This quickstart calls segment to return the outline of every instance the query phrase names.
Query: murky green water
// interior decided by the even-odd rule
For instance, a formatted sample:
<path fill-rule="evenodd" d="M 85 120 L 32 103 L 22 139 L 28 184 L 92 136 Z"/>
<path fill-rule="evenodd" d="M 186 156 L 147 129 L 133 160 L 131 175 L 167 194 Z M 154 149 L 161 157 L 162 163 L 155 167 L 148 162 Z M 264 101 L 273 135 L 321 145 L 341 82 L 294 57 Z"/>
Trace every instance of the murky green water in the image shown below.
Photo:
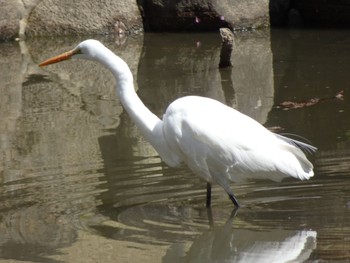
<path fill-rule="evenodd" d="M 222 189 L 214 187 L 212 210 L 205 209 L 205 183 L 191 174 L 188 169 L 172 169 L 163 164 L 151 146 L 143 139 L 124 111 L 114 91 L 114 80 L 108 71 L 91 61 L 70 61 L 40 69 L 37 63 L 72 47 L 83 39 L 75 38 L 26 40 L 26 42 L 0 43 L 0 262 L 150 262 L 350 262 L 350 120 L 348 116 L 350 111 L 350 35 L 348 31 L 274 31 L 270 33 L 257 32 L 237 34 L 232 58 L 233 68 L 219 71 L 220 37 L 214 34 L 163 34 L 125 39 L 106 37 L 99 39 L 128 62 L 134 74 L 139 95 L 149 108 L 160 116 L 171 101 L 184 95 L 195 94 L 211 97 L 226 103 L 251 116 L 265 125 L 308 138 L 320 150 L 312 158 L 315 165 L 316 176 L 306 183 L 288 179 L 280 183 L 262 181 L 231 185 L 243 207 L 236 211 Z M 286 101 L 309 102 L 319 98 L 320 102 L 305 107 L 287 110 L 277 106 Z M 341 91 L 345 92 L 342 100 L 333 97 Z"/>

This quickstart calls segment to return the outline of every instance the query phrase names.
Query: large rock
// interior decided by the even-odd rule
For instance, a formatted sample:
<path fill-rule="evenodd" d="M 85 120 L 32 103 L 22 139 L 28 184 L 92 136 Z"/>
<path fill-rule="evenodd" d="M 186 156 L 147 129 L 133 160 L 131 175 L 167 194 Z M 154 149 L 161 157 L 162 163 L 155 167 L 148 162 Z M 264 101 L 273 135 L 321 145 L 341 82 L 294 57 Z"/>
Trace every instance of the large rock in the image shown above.
<path fill-rule="evenodd" d="M 232 29 L 239 29 L 265 27 L 269 26 L 269 0 L 261 0 L 259 1 L 253 0 L 181 0 L 177 1 L 169 0 L 151 0 L 143 2 L 144 17 L 146 28 L 152 31 L 181 30 L 191 30 L 195 31 L 202 30 L 217 30 L 221 27 L 228 27 Z"/>
<path fill-rule="evenodd" d="M 100 34 L 116 32 L 117 33 L 136 33 L 143 29 L 142 19 L 136 1 L 130 0 L 119 1 L 107 0 L 96 1 L 92 0 L 76 0 L 72 1 L 52 0 L 15 0 L 11 1 L 5 0 L 0 0 L 0 40 L 13 39 L 17 37 L 32 36 L 41 36 L 85 34 Z"/>
<path fill-rule="evenodd" d="M 143 30 L 144 23 L 151 31 L 186 30 L 200 31 L 217 30 L 221 27 L 228 27 L 235 29 L 255 28 L 269 26 L 269 15 L 268 0 L 259 1 L 255 0 L 182 0 L 177 1 L 167 0 L 102 0 L 98 1 L 88 0 L 15 0 L 11 1 L 0 0 L 0 39 L 13 39 L 17 37 L 32 36 L 74 35 L 114 33 L 137 33 Z"/>
<path fill-rule="evenodd" d="M 0 0 L 0 39 L 11 39 L 15 38 L 18 34 L 20 25 L 20 21 L 24 12 L 24 6 L 21 0 L 14 0 L 10 1 L 6 0 Z"/>
<path fill-rule="evenodd" d="M 126 1 L 104 0 L 100 1 L 88 0 L 89 1 L 81 0 L 46 0 L 40 2 L 32 11 L 28 18 L 26 30 L 26 35 L 30 36 L 39 35 L 61 35 L 84 34 L 100 34 L 113 32 L 116 29 L 118 34 L 121 31 L 137 31 L 143 28 L 142 19 L 136 1 L 124 0 Z"/>

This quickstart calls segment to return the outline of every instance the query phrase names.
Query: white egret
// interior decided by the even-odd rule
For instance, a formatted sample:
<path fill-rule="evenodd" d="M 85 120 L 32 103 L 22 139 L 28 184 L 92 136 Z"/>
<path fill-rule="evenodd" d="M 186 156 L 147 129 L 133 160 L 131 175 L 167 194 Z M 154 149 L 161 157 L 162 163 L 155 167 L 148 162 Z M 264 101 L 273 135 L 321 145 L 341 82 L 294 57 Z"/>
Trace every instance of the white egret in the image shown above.
<path fill-rule="evenodd" d="M 166 164 L 172 167 L 177 167 L 185 163 L 196 174 L 207 181 L 207 196 L 206 205 L 210 207 L 211 199 L 211 185 L 216 182 L 225 190 L 236 207 L 240 207 L 231 189 L 229 182 L 242 181 L 249 179 L 270 179 L 278 181 L 285 177 L 292 177 L 303 180 L 314 176 L 312 163 L 307 159 L 301 148 L 311 152 L 317 150 L 313 146 L 272 133 L 253 119 L 213 99 L 197 96 L 188 96 L 177 99 L 169 105 L 162 119 L 153 114 L 142 102 L 135 91 L 133 81 L 133 76 L 126 62 L 116 55 L 97 40 L 87 40 L 82 42 L 72 50 L 42 62 L 39 66 L 44 66 L 72 58 L 79 58 L 93 60 L 99 62 L 111 71 L 116 80 L 116 90 L 123 106 L 142 134 L 152 145 Z"/>

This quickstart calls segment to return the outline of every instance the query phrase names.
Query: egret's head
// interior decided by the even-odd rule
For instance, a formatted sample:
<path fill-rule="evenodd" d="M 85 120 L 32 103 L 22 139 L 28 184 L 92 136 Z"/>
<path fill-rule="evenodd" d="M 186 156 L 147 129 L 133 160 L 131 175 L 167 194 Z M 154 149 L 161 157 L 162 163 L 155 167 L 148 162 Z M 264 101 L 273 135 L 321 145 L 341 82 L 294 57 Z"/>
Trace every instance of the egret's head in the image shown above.
<path fill-rule="evenodd" d="M 96 56 L 99 49 L 100 51 L 99 47 L 103 47 L 103 44 L 96 40 L 90 39 L 91 40 L 86 40 L 77 45 L 75 48 L 71 50 L 54 57 L 51 58 L 39 64 L 40 68 L 41 67 L 56 63 L 73 58 L 90 59 L 96 59 Z"/>

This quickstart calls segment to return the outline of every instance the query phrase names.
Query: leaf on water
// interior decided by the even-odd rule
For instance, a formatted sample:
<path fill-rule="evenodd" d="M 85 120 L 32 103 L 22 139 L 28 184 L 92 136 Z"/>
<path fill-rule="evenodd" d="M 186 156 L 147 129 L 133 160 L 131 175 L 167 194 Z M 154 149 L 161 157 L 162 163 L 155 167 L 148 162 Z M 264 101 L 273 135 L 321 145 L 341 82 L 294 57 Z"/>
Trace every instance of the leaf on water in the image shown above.
<path fill-rule="evenodd" d="M 334 99 L 343 100 L 344 98 L 344 92 L 345 91 L 341 90 L 333 97 L 323 98 L 312 98 L 308 100 L 300 102 L 289 101 L 285 101 L 281 103 L 280 103 L 278 107 L 283 109 L 284 110 L 296 109 L 313 106 L 313 105 L 330 100 Z"/>
<path fill-rule="evenodd" d="M 337 99 L 343 100 L 344 98 L 344 91 L 342 90 L 338 92 L 335 97 Z"/>

